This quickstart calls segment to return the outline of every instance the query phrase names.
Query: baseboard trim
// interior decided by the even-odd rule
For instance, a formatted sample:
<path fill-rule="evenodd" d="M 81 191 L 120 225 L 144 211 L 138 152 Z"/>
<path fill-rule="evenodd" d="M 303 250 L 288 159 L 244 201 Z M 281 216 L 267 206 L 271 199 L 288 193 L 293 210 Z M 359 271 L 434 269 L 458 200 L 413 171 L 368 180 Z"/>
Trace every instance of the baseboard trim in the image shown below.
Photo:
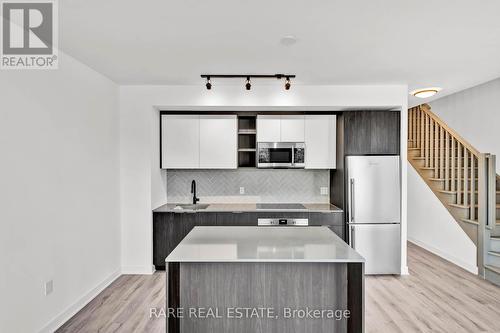
<path fill-rule="evenodd" d="M 417 240 L 412 238 L 408 237 L 408 241 L 409 241 L 416 245 L 421 247 L 430 252 L 468 271 L 476 275 L 478 274 L 478 266 L 471 265 L 452 255 L 444 252 L 438 249 L 433 246 Z"/>
<path fill-rule="evenodd" d="M 121 272 L 125 275 L 149 275 L 154 274 L 155 270 L 154 266 L 123 266 Z"/>
<path fill-rule="evenodd" d="M 121 275 L 121 271 L 118 270 L 113 273 L 82 297 L 53 319 L 38 332 L 43 333 L 52 333 L 60 327 L 91 301 L 93 299 L 113 282 Z"/>

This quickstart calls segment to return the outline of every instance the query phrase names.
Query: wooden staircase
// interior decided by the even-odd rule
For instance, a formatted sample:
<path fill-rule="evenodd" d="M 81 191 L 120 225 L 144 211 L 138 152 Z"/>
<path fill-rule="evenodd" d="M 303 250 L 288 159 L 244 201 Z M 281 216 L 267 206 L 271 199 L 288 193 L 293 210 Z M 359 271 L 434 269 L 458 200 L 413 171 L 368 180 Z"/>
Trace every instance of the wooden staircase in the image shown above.
<path fill-rule="evenodd" d="M 423 104 L 409 110 L 408 119 L 408 160 L 468 236 L 478 248 L 477 259 L 479 274 L 494 283 L 500 285 L 500 178 L 496 174 L 495 155 L 480 153 L 432 112 L 430 106 Z"/>

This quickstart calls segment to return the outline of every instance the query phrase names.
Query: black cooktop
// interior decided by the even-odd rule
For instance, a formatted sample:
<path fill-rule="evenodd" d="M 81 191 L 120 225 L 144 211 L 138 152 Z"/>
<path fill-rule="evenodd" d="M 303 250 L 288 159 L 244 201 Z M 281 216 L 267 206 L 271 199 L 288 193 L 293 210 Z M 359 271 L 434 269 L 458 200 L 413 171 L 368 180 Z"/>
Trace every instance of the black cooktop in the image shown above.
<path fill-rule="evenodd" d="M 258 203 L 257 205 L 257 209 L 276 210 L 305 210 L 306 208 L 304 205 L 296 203 Z"/>

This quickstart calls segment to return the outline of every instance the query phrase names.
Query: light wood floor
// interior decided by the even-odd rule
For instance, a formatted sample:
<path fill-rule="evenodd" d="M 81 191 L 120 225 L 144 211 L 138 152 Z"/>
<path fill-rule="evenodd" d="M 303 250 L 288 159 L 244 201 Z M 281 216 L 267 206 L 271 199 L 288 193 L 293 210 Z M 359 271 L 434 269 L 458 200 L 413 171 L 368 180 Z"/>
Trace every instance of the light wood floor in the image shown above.
<path fill-rule="evenodd" d="M 410 276 L 396 277 L 392 276 L 366 277 L 366 332 L 454 332 L 500 332 L 500 288 L 495 286 L 428 252 L 410 243 L 408 247 L 408 260 Z M 58 332 L 165 332 L 165 318 L 149 319 L 150 308 L 160 308 L 164 306 L 165 284 L 165 275 L 161 271 L 151 276 L 126 275 L 119 278 L 58 330 Z"/>

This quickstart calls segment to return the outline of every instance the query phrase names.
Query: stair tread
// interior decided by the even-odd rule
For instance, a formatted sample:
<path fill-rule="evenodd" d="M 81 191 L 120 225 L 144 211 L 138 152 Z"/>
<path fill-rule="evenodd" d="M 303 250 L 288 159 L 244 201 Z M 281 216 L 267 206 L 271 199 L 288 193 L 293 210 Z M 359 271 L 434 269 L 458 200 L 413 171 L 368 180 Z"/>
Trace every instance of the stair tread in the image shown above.
<path fill-rule="evenodd" d="M 500 194 L 500 190 L 499 192 L 497 189 L 496 194 Z M 458 192 L 462 193 L 465 191 L 461 190 Z M 476 191 L 478 190 L 474 191 L 474 193 L 476 193 L 477 195 L 478 191 Z M 466 191 L 469 193 L 470 193 L 473 191 L 468 190 L 470 191 Z"/>
<path fill-rule="evenodd" d="M 485 265 L 485 268 L 495 272 L 498 274 L 500 274 L 500 267 L 498 267 L 490 265 Z"/>
<path fill-rule="evenodd" d="M 455 191 L 442 190 L 438 190 L 438 192 L 442 193 L 451 194 L 457 194 L 457 192 Z"/>
<path fill-rule="evenodd" d="M 451 204 L 448 205 L 450 206 L 460 208 L 468 209 L 471 207 L 468 205 L 463 205 L 451 203 Z"/>
<path fill-rule="evenodd" d="M 497 203 L 496 206 L 497 209 L 500 209 L 500 204 Z M 478 206 L 478 204 L 475 204 L 476 209 Z"/>
<path fill-rule="evenodd" d="M 436 178 L 432 177 L 430 178 L 429 179 L 429 180 L 444 181 L 447 179 L 443 178 Z M 465 179 L 463 178 L 455 178 L 456 181 L 457 179 L 462 181 Z M 472 179 L 471 178 L 467 178 L 468 181 Z M 475 180 L 478 180 L 478 178 L 475 178 Z M 451 181 L 451 176 L 449 180 Z"/>

